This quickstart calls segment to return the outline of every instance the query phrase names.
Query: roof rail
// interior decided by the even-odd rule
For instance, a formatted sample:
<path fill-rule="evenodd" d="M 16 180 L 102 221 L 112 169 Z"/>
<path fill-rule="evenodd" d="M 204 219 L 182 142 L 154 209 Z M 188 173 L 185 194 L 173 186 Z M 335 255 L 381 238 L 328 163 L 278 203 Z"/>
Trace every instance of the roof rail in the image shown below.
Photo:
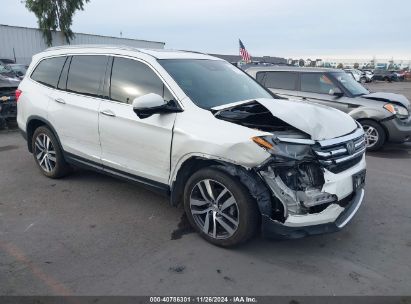
<path fill-rule="evenodd" d="M 100 44 L 80 44 L 76 45 L 64 45 L 51 47 L 46 49 L 45 51 L 49 51 L 65 49 L 72 49 L 87 48 L 91 48 L 116 49 L 131 50 L 140 52 L 140 49 L 135 47 L 124 45 L 120 45 Z"/>

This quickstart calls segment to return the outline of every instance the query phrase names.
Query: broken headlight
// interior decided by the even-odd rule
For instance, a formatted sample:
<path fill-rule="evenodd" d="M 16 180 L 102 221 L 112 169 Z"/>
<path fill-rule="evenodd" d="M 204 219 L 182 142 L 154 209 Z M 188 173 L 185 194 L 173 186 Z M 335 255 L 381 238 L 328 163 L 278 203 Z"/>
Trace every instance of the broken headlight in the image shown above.
<path fill-rule="evenodd" d="M 253 137 L 252 140 L 261 147 L 263 148 L 273 155 L 292 159 L 299 160 L 307 158 L 314 158 L 312 151 L 311 146 L 307 144 L 291 143 L 276 141 L 275 137 L 269 136 L 263 136 L 261 137 Z"/>
<path fill-rule="evenodd" d="M 408 110 L 404 107 L 394 104 L 385 104 L 384 107 L 387 110 L 398 117 L 399 118 L 407 118 L 409 114 Z"/>

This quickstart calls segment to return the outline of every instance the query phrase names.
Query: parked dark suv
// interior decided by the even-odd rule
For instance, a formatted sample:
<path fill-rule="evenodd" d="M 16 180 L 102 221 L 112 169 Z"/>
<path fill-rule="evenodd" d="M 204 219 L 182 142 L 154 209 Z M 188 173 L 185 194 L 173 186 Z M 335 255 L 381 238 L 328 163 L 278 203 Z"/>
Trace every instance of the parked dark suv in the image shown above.
<path fill-rule="evenodd" d="M 368 150 L 377 150 L 382 147 L 385 142 L 402 142 L 409 141 L 411 137 L 410 101 L 402 95 L 389 93 L 371 93 L 355 80 L 352 76 L 341 70 L 332 69 L 286 67 L 252 67 L 246 71 L 259 82 L 276 94 L 290 99 L 329 106 L 347 113 L 362 124 L 366 134 Z"/>

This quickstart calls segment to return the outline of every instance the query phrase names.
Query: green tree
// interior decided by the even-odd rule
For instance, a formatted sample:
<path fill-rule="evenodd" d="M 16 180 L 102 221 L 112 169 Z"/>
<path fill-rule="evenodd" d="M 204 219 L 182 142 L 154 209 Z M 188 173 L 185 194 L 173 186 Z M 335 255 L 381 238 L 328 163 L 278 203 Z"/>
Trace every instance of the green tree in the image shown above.
<path fill-rule="evenodd" d="M 359 63 L 354 63 L 354 68 L 357 69 L 359 68 Z"/>
<path fill-rule="evenodd" d="M 60 30 L 64 36 L 67 43 L 70 43 L 70 40 L 74 38 L 74 34 L 71 29 L 72 21 L 74 14 L 77 10 L 83 10 L 84 4 L 91 0 L 26 0 L 25 3 L 27 9 L 35 14 L 37 18 L 39 28 L 42 30 L 45 41 L 48 46 L 52 46 L 52 31 Z"/>
<path fill-rule="evenodd" d="M 339 63 L 337 67 L 339 69 L 343 69 L 344 67 L 342 63 Z"/>

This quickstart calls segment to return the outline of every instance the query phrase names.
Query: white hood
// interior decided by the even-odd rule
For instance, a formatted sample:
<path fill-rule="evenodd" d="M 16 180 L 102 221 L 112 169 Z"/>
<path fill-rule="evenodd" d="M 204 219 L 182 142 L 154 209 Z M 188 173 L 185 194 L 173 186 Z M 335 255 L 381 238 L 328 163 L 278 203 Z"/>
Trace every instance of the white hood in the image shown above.
<path fill-rule="evenodd" d="M 321 140 L 339 137 L 353 132 L 357 127 L 356 122 L 348 115 L 336 109 L 327 106 L 317 105 L 297 101 L 276 99 L 257 99 L 255 100 L 270 111 L 272 115 L 292 126 L 310 135 L 312 140 Z M 251 101 L 249 100 L 213 108 L 213 110 L 220 110 L 237 106 Z"/>

